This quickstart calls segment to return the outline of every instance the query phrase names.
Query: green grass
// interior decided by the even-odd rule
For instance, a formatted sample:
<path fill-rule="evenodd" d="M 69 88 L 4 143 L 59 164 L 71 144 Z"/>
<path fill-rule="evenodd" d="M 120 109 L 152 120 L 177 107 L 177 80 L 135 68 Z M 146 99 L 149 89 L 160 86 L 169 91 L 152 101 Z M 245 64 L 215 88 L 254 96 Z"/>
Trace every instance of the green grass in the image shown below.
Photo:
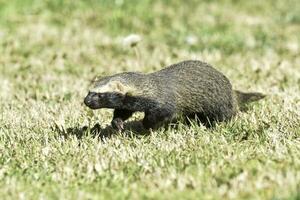
<path fill-rule="evenodd" d="M 0 0 L 0 188 L 1 199 L 201 199 L 300 199 L 300 24 L 300 3 L 295 0 L 238 1 L 234 0 L 212 1 L 158 1 L 120 0 L 112 1 L 14 0 L 8 1 Z M 149 135 L 141 135 L 127 131 L 123 134 L 111 134 L 112 130 L 108 126 L 112 114 L 110 110 L 91 111 L 83 105 L 83 99 L 87 92 L 89 83 L 94 76 L 129 71 L 150 72 L 185 59 L 197 59 L 209 62 L 229 77 L 235 89 L 264 92 L 268 95 L 266 99 L 251 105 L 246 113 L 239 113 L 237 117 L 227 124 L 219 124 L 213 131 L 197 125 L 187 126 L 180 124 L 178 128 L 161 129 Z M 133 33 L 139 34 L 143 40 L 134 48 L 122 47 L 122 38 Z M 198 37 L 198 41 L 193 45 L 187 44 L 186 39 L 190 35 Z"/>

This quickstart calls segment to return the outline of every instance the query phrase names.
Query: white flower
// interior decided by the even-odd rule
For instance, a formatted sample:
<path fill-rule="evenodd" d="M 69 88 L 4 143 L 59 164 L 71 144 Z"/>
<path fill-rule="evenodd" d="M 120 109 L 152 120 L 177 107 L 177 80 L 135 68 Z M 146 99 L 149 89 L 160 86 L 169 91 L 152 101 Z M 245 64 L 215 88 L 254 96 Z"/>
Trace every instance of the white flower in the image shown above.
<path fill-rule="evenodd" d="M 118 6 L 120 6 L 124 4 L 124 0 L 115 0 L 115 4 Z"/>
<path fill-rule="evenodd" d="M 122 42 L 124 47 L 133 47 L 137 45 L 142 39 L 140 35 L 135 34 L 131 34 L 123 38 Z"/>
<path fill-rule="evenodd" d="M 198 37 L 194 35 L 188 35 L 185 39 L 186 43 L 189 45 L 194 45 L 198 43 Z"/>

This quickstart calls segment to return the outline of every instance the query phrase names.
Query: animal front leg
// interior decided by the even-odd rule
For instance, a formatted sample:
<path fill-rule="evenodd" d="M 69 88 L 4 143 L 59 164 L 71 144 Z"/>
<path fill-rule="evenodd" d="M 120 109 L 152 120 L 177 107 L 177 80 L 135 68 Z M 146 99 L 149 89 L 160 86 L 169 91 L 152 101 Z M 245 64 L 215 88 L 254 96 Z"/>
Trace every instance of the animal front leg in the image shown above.
<path fill-rule="evenodd" d="M 159 128 L 161 125 L 170 123 L 172 120 L 174 116 L 174 111 L 166 108 L 161 108 L 159 109 L 151 110 L 147 112 L 145 112 L 145 116 L 143 120 L 143 124 L 144 128 L 148 129 L 152 128 L 153 129 Z"/>
<path fill-rule="evenodd" d="M 128 118 L 132 116 L 133 112 L 133 111 L 128 110 L 124 109 L 115 109 L 114 112 L 113 117 L 113 121 L 112 119 L 111 124 L 113 128 L 118 130 L 121 131 L 124 129 L 124 121 L 128 119 Z"/>

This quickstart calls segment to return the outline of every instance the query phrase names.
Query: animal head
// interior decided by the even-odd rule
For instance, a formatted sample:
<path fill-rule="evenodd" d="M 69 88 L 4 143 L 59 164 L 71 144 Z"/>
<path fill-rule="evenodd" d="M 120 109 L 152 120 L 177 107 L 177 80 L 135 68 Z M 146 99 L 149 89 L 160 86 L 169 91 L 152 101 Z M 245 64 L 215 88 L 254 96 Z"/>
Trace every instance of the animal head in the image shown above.
<path fill-rule="evenodd" d="M 128 73 L 123 73 L 112 76 L 109 76 L 103 77 L 95 81 L 93 86 L 89 91 L 87 95 L 84 100 L 85 105 L 86 105 L 92 109 L 107 108 L 115 108 L 120 107 L 123 105 L 123 101 L 126 95 L 128 96 L 133 95 L 133 94 L 136 90 L 134 87 L 130 86 L 130 84 L 128 78 Z"/>

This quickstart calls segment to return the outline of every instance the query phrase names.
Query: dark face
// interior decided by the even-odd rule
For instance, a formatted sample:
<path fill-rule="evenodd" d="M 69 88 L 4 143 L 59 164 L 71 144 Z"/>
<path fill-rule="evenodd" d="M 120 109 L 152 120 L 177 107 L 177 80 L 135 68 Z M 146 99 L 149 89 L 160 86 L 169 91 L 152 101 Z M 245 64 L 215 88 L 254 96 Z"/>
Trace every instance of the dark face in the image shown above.
<path fill-rule="evenodd" d="M 117 108 L 121 106 L 122 106 L 124 97 L 125 96 L 119 93 L 103 93 L 89 92 L 85 98 L 84 101 L 85 105 L 92 109 L 109 108 Z"/>

